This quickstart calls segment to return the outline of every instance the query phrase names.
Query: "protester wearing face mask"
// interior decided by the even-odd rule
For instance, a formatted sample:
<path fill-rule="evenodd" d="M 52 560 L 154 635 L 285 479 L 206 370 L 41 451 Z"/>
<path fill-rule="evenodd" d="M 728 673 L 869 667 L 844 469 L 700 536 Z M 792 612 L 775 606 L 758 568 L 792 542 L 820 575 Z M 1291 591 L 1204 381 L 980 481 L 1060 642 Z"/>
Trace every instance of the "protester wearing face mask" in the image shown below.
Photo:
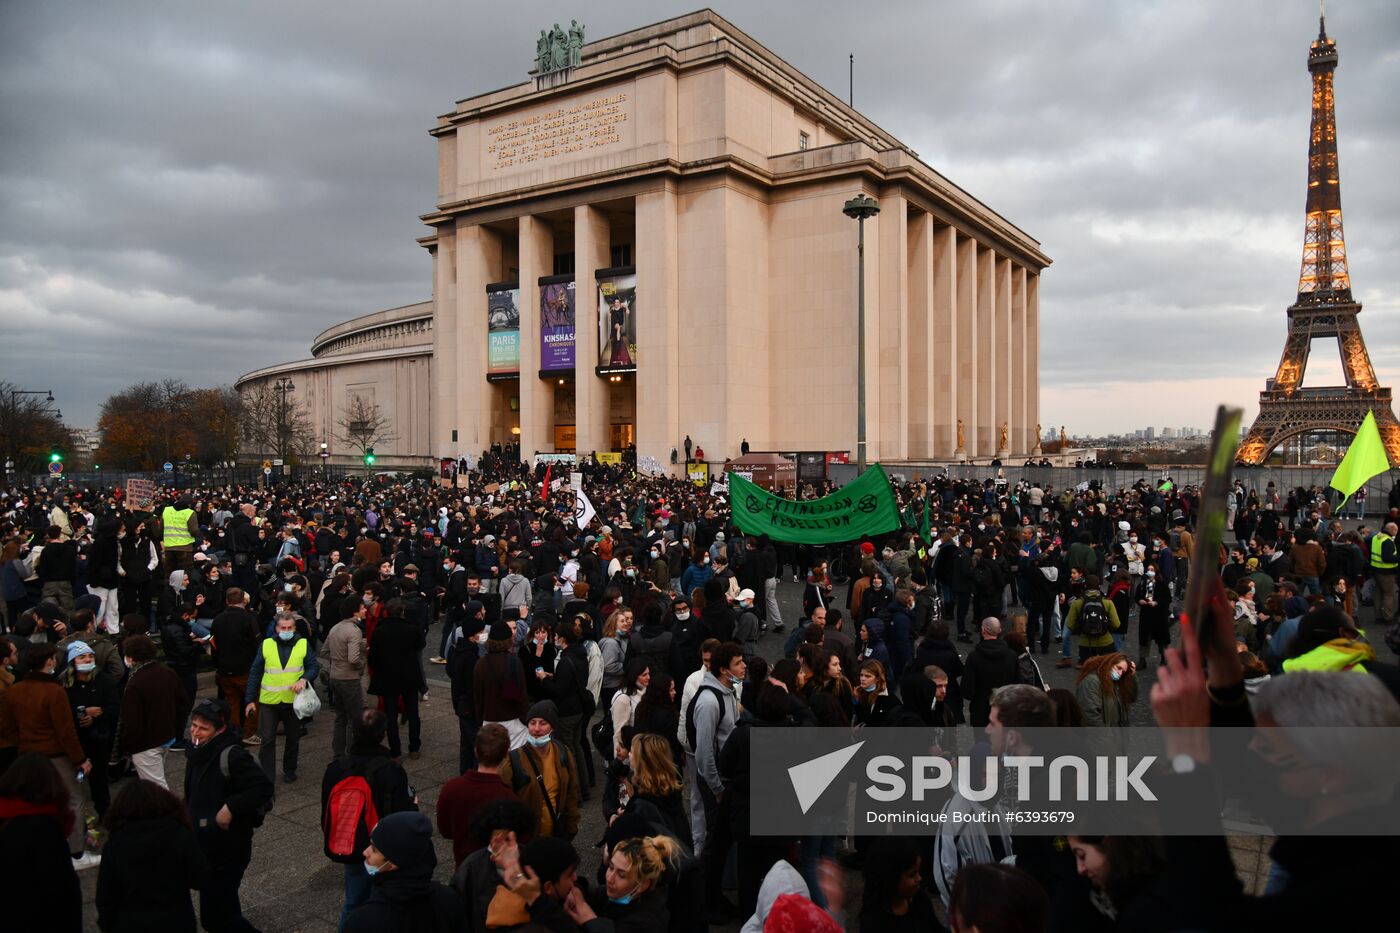
<path fill-rule="evenodd" d="M 1129 713 L 1138 691 L 1136 665 L 1120 652 L 1091 657 L 1085 661 L 1078 674 L 1076 697 L 1083 711 L 1086 728 L 1085 737 L 1096 754 L 1109 755 L 1127 754 L 1128 738 L 1126 730 L 1130 724 Z"/>
<path fill-rule="evenodd" d="M 595 923 L 601 918 L 619 930 L 660 930 L 669 928 L 670 914 L 667 905 L 669 889 L 665 879 L 678 863 L 680 851 L 675 841 L 666 835 L 625 839 L 614 846 L 608 859 L 604 885 L 601 891 L 595 889 L 586 899 L 576 887 L 564 907 L 574 922 L 583 927 Z"/>
<path fill-rule="evenodd" d="M 99 818 L 105 814 L 111 801 L 107 775 L 107 762 L 111 753 L 120 705 L 120 693 L 117 681 L 111 674 L 98 668 L 95 652 L 85 642 L 75 641 L 67 646 L 67 666 L 61 679 L 77 722 L 78 736 L 87 758 L 93 765 L 86 782 L 87 789 Z"/>
<path fill-rule="evenodd" d="M 1171 593 L 1165 582 L 1160 578 L 1156 564 L 1152 562 L 1147 565 L 1143 581 L 1138 591 L 1139 623 L 1138 637 L 1139 647 L 1138 667 L 1143 668 L 1147 666 L 1149 647 L 1153 642 L 1158 646 L 1159 662 L 1165 657 L 1166 648 L 1170 645 Z"/>
<path fill-rule="evenodd" d="M 206 930 L 250 931 L 254 928 L 242 917 L 239 890 L 250 859 L 254 832 L 271 808 L 274 792 L 272 781 L 229 728 L 230 710 L 221 700 L 203 700 L 194 706 L 190 719 L 184 792 L 197 843 L 209 864 L 209 876 L 201 891 L 201 923 Z"/>
<path fill-rule="evenodd" d="M 501 779 L 510 786 L 535 819 L 539 835 L 572 840 L 577 833 L 579 818 L 578 772 L 574 753 L 559 731 L 559 711 L 553 701 L 545 700 L 532 705 L 525 716 L 527 735 L 525 744 L 511 751 L 500 771 Z"/>
<path fill-rule="evenodd" d="M 244 697 L 245 716 L 257 711 L 259 717 L 260 761 L 270 781 L 275 777 L 277 724 L 282 723 L 287 737 L 283 765 L 283 781 L 288 784 L 296 781 L 301 729 L 292 705 L 295 695 L 306 689 L 319 673 L 318 661 L 307 640 L 299 635 L 293 617 L 283 614 L 275 620 L 273 637 L 264 640 L 250 670 Z"/>
<path fill-rule="evenodd" d="M 371 894 L 368 901 L 351 912 L 346 919 L 344 933 L 380 933 L 387 930 L 459 930 L 467 928 L 466 912 L 462 901 L 452 889 L 431 880 L 437 860 L 433 845 L 431 820 L 419 812 L 399 812 L 382 817 L 371 833 L 370 844 L 364 852 L 364 868 L 370 879 Z"/>

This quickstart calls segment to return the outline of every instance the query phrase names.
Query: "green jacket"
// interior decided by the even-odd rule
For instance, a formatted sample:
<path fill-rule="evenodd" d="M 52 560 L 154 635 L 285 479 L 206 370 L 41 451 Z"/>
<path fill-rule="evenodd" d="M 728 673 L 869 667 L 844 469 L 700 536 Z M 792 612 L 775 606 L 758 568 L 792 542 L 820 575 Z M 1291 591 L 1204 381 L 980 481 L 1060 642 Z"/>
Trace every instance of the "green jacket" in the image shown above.
<path fill-rule="evenodd" d="M 1097 648 L 1108 647 L 1113 644 L 1112 633 L 1122 631 L 1122 626 L 1113 601 L 1103 596 L 1098 589 L 1087 590 L 1084 596 L 1072 601 L 1066 621 L 1069 631 L 1076 635 L 1081 646 Z M 1086 601 L 1101 601 L 1107 611 L 1109 622 L 1109 633 L 1096 637 L 1078 636 L 1078 621 L 1081 609 Z"/>

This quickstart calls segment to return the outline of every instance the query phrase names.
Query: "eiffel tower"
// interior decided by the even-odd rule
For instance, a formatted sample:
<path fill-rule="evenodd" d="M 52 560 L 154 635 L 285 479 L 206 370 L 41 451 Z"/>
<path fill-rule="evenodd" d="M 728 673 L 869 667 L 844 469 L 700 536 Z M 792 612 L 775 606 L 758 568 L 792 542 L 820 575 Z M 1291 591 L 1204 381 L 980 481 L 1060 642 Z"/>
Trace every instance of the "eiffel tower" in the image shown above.
<path fill-rule="evenodd" d="M 1325 33 L 1325 16 L 1319 15 L 1319 35 L 1309 48 L 1308 69 L 1312 76 L 1312 97 L 1308 187 L 1302 264 L 1296 302 L 1288 308 L 1288 335 L 1277 372 L 1260 394 L 1260 412 L 1238 451 L 1238 462 L 1259 465 L 1285 440 L 1313 431 L 1335 431 L 1354 435 L 1368 411 L 1372 411 L 1392 465 L 1400 465 L 1400 425 L 1392 409 L 1390 388 L 1379 386 L 1357 319 L 1362 305 L 1352 297 L 1343 235 L 1333 87 L 1333 75 L 1338 63 L 1336 42 Z M 1302 388 L 1311 343 L 1314 338 L 1336 338 L 1347 385 L 1338 387 Z"/>

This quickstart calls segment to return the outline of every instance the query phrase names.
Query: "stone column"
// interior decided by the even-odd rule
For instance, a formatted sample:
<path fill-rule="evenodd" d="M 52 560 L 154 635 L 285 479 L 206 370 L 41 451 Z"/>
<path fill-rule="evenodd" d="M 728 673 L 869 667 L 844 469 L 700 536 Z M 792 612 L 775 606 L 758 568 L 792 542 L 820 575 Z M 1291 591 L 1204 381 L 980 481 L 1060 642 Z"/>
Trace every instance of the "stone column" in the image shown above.
<path fill-rule="evenodd" d="M 958 370 L 960 338 L 959 319 L 957 312 L 957 234 L 952 226 L 937 226 L 933 234 L 932 259 L 932 322 L 930 333 L 932 342 L 929 358 L 931 419 L 932 427 L 932 457 L 953 458 L 956 446 L 956 423 L 958 418 L 961 381 Z"/>
<path fill-rule="evenodd" d="M 1035 435 L 1035 424 L 1027 417 L 1027 380 L 1028 374 L 1026 328 L 1026 268 L 1018 263 L 1012 271 L 1011 284 L 1011 332 L 1012 354 L 1011 370 L 1012 412 L 1011 416 L 1013 448 L 1017 456 L 1029 455 L 1037 445 L 1039 439 Z"/>
<path fill-rule="evenodd" d="M 963 443 L 955 454 L 961 458 L 970 459 L 976 455 L 979 420 L 980 367 L 977 354 L 979 325 L 977 310 L 979 279 L 977 273 L 977 242 L 973 239 L 958 234 L 956 248 L 957 394 L 957 420 L 963 423 Z"/>
<path fill-rule="evenodd" d="M 459 457 L 469 449 L 463 445 L 457 393 L 457 318 L 455 300 L 455 274 L 456 239 L 454 228 L 444 225 L 439 227 L 437 245 L 432 249 L 433 271 L 433 341 L 435 349 L 433 363 L 434 422 L 431 435 L 433 452 L 442 456 Z M 457 432 L 457 441 L 453 440 L 453 431 Z M 333 449 L 332 453 L 344 453 Z"/>
<path fill-rule="evenodd" d="M 1021 450 L 1012 419 L 1012 386 L 1016 377 L 1012 363 L 1014 341 L 1011 325 L 1011 264 L 1009 259 L 998 256 L 995 263 L 996 286 L 996 300 L 995 311 L 997 343 L 992 347 L 997 364 L 997 387 L 995 421 L 996 439 L 995 444 L 998 454 L 1008 456 L 1014 451 Z M 1004 449 L 1001 443 L 1000 433 L 1004 424 L 1007 430 L 1007 440 Z"/>
<path fill-rule="evenodd" d="M 639 321 L 636 384 L 637 405 L 636 436 L 638 459 L 653 457 L 663 469 L 678 475 L 679 468 L 670 466 L 670 451 L 679 441 L 680 332 L 679 243 L 676 195 L 670 188 L 638 195 L 635 204 L 636 245 L 634 252 L 637 275 L 639 306 L 646 308 L 644 318 Z"/>
<path fill-rule="evenodd" d="M 439 342 L 437 346 L 456 346 L 456 394 L 459 446 L 464 453 L 477 458 L 491 443 L 492 404 L 495 396 L 486 380 L 487 366 L 487 306 L 486 285 L 495 280 L 501 263 L 501 242 L 498 234 L 480 225 L 462 225 L 458 227 L 455 293 L 456 339 L 452 345 Z"/>
<path fill-rule="evenodd" d="M 909 457 L 908 432 L 909 421 L 908 390 L 911 374 L 909 366 L 908 295 L 907 199 L 896 195 L 881 198 L 881 213 L 872 221 L 867 221 L 867 305 L 867 351 L 874 350 L 874 358 L 869 361 L 868 377 L 879 383 L 879 391 L 868 396 L 867 425 L 878 424 L 877 431 L 869 433 L 872 443 L 878 435 L 879 443 L 870 447 L 870 462 L 885 459 L 903 460 Z M 870 291 L 873 275 L 877 284 L 875 303 L 872 307 Z M 871 248 L 871 233 L 877 235 L 876 249 Z M 871 330 L 872 321 L 878 321 L 877 330 Z M 877 310 L 877 316 L 872 317 L 871 310 Z"/>
<path fill-rule="evenodd" d="M 921 211 L 908 219 L 908 291 L 907 338 L 901 349 L 903 367 L 908 375 L 903 403 L 908 413 L 908 457 L 916 459 L 925 459 L 933 456 L 930 422 L 934 393 L 931 377 L 934 356 L 933 315 L 933 249 L 934 227 L 932 216 Z"/>
<path fill-rule="evenodd" d="M 999 370 L 995 349 L 1001 336 L 997 331 L 995 311 L 996 299 L 995 254 L 992 249 L 978 247 L 976 263 L 977 289 L 976 297 L 978 386 L 976 451 L 977 456 L 989 458 L 995 454 L 997 439 L 996 411 L 999 384 L 998 380 Z"/>
<path fill-rule="evenodd" d="M 553 269 L 553 230 L 548 222 L 531 214 L 519 218 L 519 251 L 521 303 L 520 354 L 520 397 L 521 457 L 528 463 L 536 451 L 554 451 L 554 383 L 540 378 L 540 304 L 538 279 L 551 273 Z"/>
<path fill-rule="evenodd" d="M 1040 367 L 1040 357 L 1039 274 L 1028 272 L 1026 278 L 1025 298 L 1026 312 L 1025 338 L 1026 342 L 1026 420 L 1033 432 L 1041 418 L 1041 412 L 1039 407 L 1040 389 L 1039 377 Z M 1040 441 L 1037 436 L 1034 445 L 1039 446 Z"/>
<path fill-rule="evenodd" d="M 610 384 L 596 373 L 600 349 L 598 294 L 595 271 L 609 266 L 610 248 L 609 220 L 607 213 L 591 205 L 583 204 L 576 207 L 574 213 L 574 230 L 576 285 L 576 364 L 575 369 L 576 449 L 580 458 L 596 451 L 610 449 L 609 428 Z"/>

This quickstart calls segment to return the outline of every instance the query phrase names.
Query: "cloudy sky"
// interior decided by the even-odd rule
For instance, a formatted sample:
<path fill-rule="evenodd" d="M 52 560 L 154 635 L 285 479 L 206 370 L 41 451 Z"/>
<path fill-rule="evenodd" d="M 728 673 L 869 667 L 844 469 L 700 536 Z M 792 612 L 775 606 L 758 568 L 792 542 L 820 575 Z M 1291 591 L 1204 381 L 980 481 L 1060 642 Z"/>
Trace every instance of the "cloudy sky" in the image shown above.
<path fill-rule="evenodd" d="M 457 99 L 526 79 L 540 27 L 578 17 L 595 39 L 694 9 L 699 0 L 583 0 L 511 3 L 313 0 L 229 4 L 4 0 L 0 15 L 0 377 L 27 388 L 53 388 L 70 423 L 92 424 L 103 397 L 133 381 L 167 374 L 209 386 L 264 365 L 305 357 L 313 334 L 349 316 L 430 297 L 430 259 L 414 241 L 435 198 L 435 147 L 425 130 Z M 1318 12 L 1311 0 L 1034 0 L 883 2 L 719 2 L 715 9 L 819 82 L 844 96 L 848 51 L 856 55 L 856 105 L 942 172 L 1035 236 L 1055 262 L 1043 281 L 1042 421 L 1080 433 L 1208 424 L 1217 401 L 1253 404 L 1278 359 L 1300 259 L 1310 85 L 1304 62 Z M 1340 48 L 1337 111 L 1350 268 L 1372 357 L 1384 384 L 1400 384 L 1400 220 L 1400 94 L 1400 10 L 1392 0 L 1333 0 L 1327 23 Z M 1318 354 L 1309 385 L 1340 381 L 1335 353 Z"/>

